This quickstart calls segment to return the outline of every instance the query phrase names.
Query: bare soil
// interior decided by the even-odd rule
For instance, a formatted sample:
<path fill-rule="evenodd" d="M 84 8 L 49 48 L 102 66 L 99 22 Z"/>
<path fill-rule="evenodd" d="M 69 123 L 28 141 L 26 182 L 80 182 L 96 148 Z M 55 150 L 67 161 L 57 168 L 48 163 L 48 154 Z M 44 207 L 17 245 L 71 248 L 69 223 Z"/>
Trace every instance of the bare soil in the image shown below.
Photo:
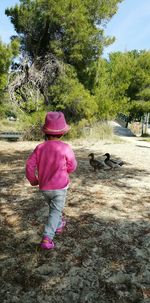
<path fill-rule="evenodd" d="M 63 234 L 55 237 L 56 248 L 52 251 L 41 251 L 38 244 L 41 239 L 44 224 L 47 218 L 48 209 L 43 198 L 37 188 L 31 187 L 25 177 L 25 161 L 38 142 L 1 142 L 0 152 L 1 156 L 1 176 L 0 180 L 1 188 L 1 266 L 1 302 L 6 303 L 20 302 L 41 303 L 57 302 L 68 303 L 72 302 L 91 303 L 146 303 L 150 302 L 150 207 L 150 143 L 144 141 L 140 138 L 123 136 L 121 143 L 115 143 L 108 141 L 99 141 L 77 140 L 70 143 L 74 149 L 78 162 L 78 167 L 76 171 L 71 177 L 71 183 L 68 193 L 68 197 L 64 213 L 68 222 L 67 227 Z M 109 152 L 114 159 L 125 161 L 125 165 L 119 169 L 94 172 L 90 165 L 88 155 L 93 151 L 97 160 L 104 159 L 103 154 Z"/>

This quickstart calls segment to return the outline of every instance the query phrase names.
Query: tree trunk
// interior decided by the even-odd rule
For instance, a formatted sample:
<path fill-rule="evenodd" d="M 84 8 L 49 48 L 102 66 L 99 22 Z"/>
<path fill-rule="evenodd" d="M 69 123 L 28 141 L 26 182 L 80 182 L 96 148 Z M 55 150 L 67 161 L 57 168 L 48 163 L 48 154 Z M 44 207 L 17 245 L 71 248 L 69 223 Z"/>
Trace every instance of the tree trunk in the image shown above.
<path fill-rule="evenodd" d="M 144 113 L 144 114 L 141 119 L 142 127 L 142 134 L 140 135 L 144 136 L 142 135 L 147 135 L 148 133 L 148 129 L 149 117 L 149 113 Z"/>
<path fill-rule="evenodd" d="M 144 116 L 142 116 L 141 119 L 142 128 L 141 132 L 141 136 L 143 136 L 144 132 Z"/>
<path fill-rule="evenodd" d="M 149 113 L 146 113 L 145 116 L 145 134 L 148 134 L 148 129 L 149 117 Z"/>

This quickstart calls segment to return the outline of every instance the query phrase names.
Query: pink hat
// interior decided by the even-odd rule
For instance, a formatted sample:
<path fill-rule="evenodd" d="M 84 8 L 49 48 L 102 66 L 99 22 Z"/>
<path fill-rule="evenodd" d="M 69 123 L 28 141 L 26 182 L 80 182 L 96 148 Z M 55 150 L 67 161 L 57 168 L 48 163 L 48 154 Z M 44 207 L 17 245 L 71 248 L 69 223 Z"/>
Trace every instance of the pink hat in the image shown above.
<path fill-rule="evenodd" d="M 45 134 L 58 135 L 64 134 L 69 131 L 70 128 L 69 125 L 67 125 L 64 115 L 62 112 L 48 112 L 45 119 L 45 123 L 42 129 Z"/>

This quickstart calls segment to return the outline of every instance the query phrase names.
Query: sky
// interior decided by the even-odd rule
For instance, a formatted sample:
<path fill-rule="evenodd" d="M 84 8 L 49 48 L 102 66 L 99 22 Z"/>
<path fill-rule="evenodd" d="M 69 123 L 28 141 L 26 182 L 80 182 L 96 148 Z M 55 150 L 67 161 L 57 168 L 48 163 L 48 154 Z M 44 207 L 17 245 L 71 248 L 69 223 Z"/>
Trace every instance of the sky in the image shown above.
<path fill-rule="evenodd" d="M 106 34 L 109 36 L 116 36 L 116 41 L 112 45 L 105 49 L 104 56 L 111 52 L 120 51 L 124 52 L 125 51 L 129 51 L 134 49 L 141 50 L 141 49 L 150 50 L 150 0 L 124 0 L 119 6 L 117 13 L 116 13 L 108 24 L 106 30 Z"/>
<path fill-rule="evenodd" d="M 0 34 L 1 40 L 5 43 L 9 43 L 10 39 L 11 36 L 15 34 L 15 32 L 9 18 L 5 15 L 5 9 L 9 7 L 13 6 L 17 3 L 19 3 L 19 0 L 0 0 Z"/>
<path fill-rule="evenodd" d="M 120 51 L 125 52 L 123 51 L 128 51 L 134 49 L 140 50 L 143 49 L 150 50 L 150 0 L 125 0 L 120 4 L 118 6 L 118 11 L 109 22 L 106 27 L 105 32 L 107 36 L 115 36 L 116 40 L 113 44 L 105 49 L 103 56 L 107 57 L 110 52 Z M 8 17 L 4 13 L 6 8 L 14 5 L 20 1 L 18 0 L 0 0 L 0 36 L 3 42 L 9 43 L 11 36 L 15 34 L 13 27 Z"/>

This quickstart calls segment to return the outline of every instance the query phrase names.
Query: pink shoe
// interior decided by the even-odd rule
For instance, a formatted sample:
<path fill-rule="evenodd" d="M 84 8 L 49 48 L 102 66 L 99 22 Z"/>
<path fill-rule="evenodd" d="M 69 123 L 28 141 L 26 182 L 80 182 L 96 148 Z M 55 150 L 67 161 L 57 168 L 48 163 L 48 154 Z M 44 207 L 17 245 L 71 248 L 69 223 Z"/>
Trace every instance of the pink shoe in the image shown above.
<path fill-rule="evenodd" d="M 65 219 L 62 219 L 62 225 L 58 228 L 56 230 L 56 234 L 61 234 L 63 231 L 67 223 Z"/>
<path fill-rule="evenodd" d="M 55 245 L 54 246 L 54 242 L 47 236 L 44 236 L 42 239 L 41 243 L 40 244 L 41 248 L 44 249 L 48 249 L 46 250 L 53 249 Z"/>

